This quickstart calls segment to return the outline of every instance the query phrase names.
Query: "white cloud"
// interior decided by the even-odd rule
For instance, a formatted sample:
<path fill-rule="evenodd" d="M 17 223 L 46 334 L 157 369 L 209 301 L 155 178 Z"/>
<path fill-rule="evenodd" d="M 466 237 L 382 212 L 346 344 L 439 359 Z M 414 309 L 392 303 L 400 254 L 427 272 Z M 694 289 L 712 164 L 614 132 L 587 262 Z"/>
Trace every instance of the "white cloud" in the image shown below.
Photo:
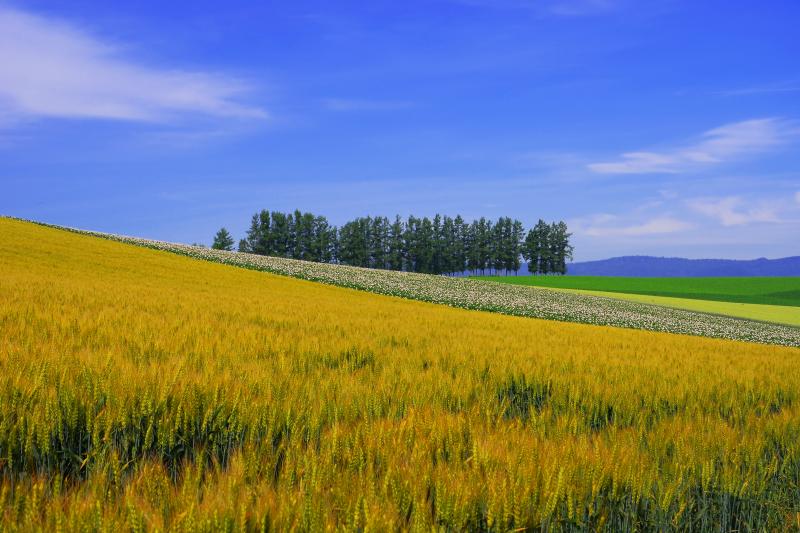
<path fill-rule="evenodd" d="M 595 173 L 610 174 L 676 173 L 688 171 L 704 165 L 719 163 L 733 159 L 765 152 L 787 142 L 791 139 L 797 137 L 800 131 L 794 123 L 776 118 L 766 118 L 749 120 L 725 125 L 707 131 L 696 141 L 677 148 L 660 152 L 633 152 L 623 153 L 617 161 L 587 164 L 587 168 Z"/>
<path fill-rule="evenodd" d="M 590 170 L 597 173 L 632 174 L 651 173 L 656 172 L 669 173 L 676 172 L 676 164 L 678 160 L 675 156 L 650 152 L 630 152 L 621 154 L 622 160 L 616 162 L 598 163 L 594 163 L 587 165 Z"/>
<path fill-rule="evenodd" d="M 794 197 L 797 204 L 800 204 L 800 191 L 797 191 Z"/>
<path fill-rule="evenodd" d="M 686 205 L 696 212 L 717 220 L 724 226 L 736 226 L 759 222 L 779 222 L 778 211 L 778 205 L 762 202 L 755 206 L 746 207 L 742 198 L 735 196 L 729 196 L 722 198 L 705 198 L 689 200 Z"/>
<path fill-rule="evenodd" d="M 574 229 L 575 233 L 593 237 L 638 237 L 676 233 L 693 228 L 693 224 L 668 215 L 657 216 L 643 220 L 630 221 L 630 217 L 622 217 L 606 213 L 602 213 L 571 221 L 569 226 Z"/>
<path fill-rule="evenodd" d="M 74 25 L 12 9 L 0 7 L 0 107 L 6 116 L 33 117 L 93 118 L 144 121 L 165 121 L 180 115 L 198 115 L 234 118 L 265 118 L 267 112 L 257 107 L 239 103 L 236 99 L 248 90 L 248 86 L 239 80 L 212 73 L 184 71 L 144 66 L 124 58 L 118 49 Z"/>
<path fill-rule="evenodd" d="M 698 162 L 717 162 L 726 158 L 743 154 L 760 153 L 784 142 L 789 138 L 797 135 L 798 131 L 794 125 L 788 122 L 773 118 L 755 119 L 726 125 L 710 130 L 703 135 L 704 139 L 691 154 L 699 157 Z"/>

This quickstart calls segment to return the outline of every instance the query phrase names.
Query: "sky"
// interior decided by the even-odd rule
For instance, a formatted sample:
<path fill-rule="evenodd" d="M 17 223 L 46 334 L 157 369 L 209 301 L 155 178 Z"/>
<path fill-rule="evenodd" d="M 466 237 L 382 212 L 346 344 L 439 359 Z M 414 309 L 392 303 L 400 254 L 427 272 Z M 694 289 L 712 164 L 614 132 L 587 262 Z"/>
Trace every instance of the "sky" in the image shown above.
<path fill-rule="evenodd" d="M 184 2 L 0 1 L 0 214 L 63 225 L 171 241 L 209 243 L 222 225 L 240 239 L 257 209 L 311 211 L 339 224 L 357 216 L 459 214 L 466 218 L 511 216 L 530 226 L 538 220 L 565 220 L 573 234 L 576 261 L 636 254 L 698 258 L 746 258 L 800 256 L 800 1 L 510 0 Z"/>

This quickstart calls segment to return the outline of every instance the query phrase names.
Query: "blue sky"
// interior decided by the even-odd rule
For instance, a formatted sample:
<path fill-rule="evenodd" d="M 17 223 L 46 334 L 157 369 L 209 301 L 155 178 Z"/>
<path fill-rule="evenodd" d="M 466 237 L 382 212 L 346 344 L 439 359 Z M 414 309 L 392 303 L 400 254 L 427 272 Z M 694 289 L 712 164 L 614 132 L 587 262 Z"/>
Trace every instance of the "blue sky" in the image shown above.
<path fill-rule="evenodd" d="M 96 2 L 0 1 L 0 213 L 66 225 L 182 242 L 207 242 L 221 225 L 242 237 L 253 211 L 302 209 L 326 215 L 335 224 L 367 214 L 513 216 L 530 225 L 539 218 L 566 220 L 574 233 L 577 261 L 629 254 L 730 258 L 777 257 L 800 254 L 800 7 L 799 1 L 459 0 L 345 2 Z"/>

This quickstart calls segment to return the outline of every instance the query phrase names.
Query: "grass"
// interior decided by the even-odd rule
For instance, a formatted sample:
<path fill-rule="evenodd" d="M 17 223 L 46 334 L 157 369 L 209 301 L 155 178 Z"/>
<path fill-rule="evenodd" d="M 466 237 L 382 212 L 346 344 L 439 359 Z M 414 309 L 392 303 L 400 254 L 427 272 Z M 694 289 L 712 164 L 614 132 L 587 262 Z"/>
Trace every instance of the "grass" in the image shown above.
<path fill-rule="evenodd" d="M 800 349 L 527 318 L 453 308 L 273 275 L 9 220 L 0 222 L 0 530 L 183 531 L 282 530 L 587 530 L 786 530 L 800 526 Z"/>
<path fill-rule="evenodd" d="M 667 297 L 646 295 L 576 289 L 559 289 L 552 290 L 567 291 L 595 296 L 623 299 L 624 300 L 700 312 L 789 325 L 800 327 L 800 308 L 780 305 L 755 304 Z"/>
<path fill-rule="evenodd" d="M 639 278 L 592 276 L 527 276 L 491 276 L 478 278 L 498 282 L 552 288 L 575 289 L 702 300 L 742 303 L 791 306 L 800 306 L 800 277 L 690 278 Z"/>

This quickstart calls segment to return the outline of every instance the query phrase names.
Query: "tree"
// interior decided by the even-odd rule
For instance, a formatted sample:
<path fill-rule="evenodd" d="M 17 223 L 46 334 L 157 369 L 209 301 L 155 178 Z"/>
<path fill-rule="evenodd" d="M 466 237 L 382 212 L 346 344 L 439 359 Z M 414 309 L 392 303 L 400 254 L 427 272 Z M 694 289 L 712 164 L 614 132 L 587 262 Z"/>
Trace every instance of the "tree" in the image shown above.
<path fill-rule="evenodd" d="M 406 259 L 406 271 L 419 272 L 418 243 L 418 233 L 419 219 L 409 214 L 403 233 L 403 239 L 404 255 Z"/>
<path fill-rule="evenodd" d="M 492 245 L 492 234 L 494 230 L 492 221 L 482 217 L 478 222 L 476 240 L 478 262 L 477 267 L 484 275 L 487 267 L 491 270 L 493 254 Z"/>
<path fill-rule="evenodd" d="M 511 230 L 511 261 L 509 265 L 511 269 L 517 275 L 521 266 L 520 261 L 520 256 L 522 252 L 522 243 L 524 232 L 524 228 L 522 222 L 514 219 Z"/>
<path fill-rule="evenodd" d="M 566 261 L 571 259 L 573 249 L 569 242 L 570 235 L 564 221 L 548 224 L 541 219 L 526 233 L 521 221 L 501 216 L 495 221 L 482 217 L 469 223 L 459 215 L 454 218 L 437 214 L 431 219 L 410 216 L 404 222 L 398 214 L 393 223 L 386 217 L 362 217 L 351 220 L 339 228 L 329 225 L 326 218 L 297 210 L 287 213 L 263 210 L 253 214 L 246 238 L 239 241 L 238 251 L 319 262 L 332 262 L 369 268 L 451 275 L 465 272 L 499 274 L 520 271 L 520 256 L 526 260 L 531 274 L 566 273 Z M 226 249 L 232 249 L 233 241 L 229 234 L 230 244 L 225 240 Z"/>
<path fill-rule="evenodd" d="M 427 217 L 423 217 L 418 228 L 418 237 L 417 241 L 418 249 L 417 255 L 418 259 L 418 272 L 427 273 L 433 273 L 434 239 L 433 225 L 431 220 Z"/>
<path fill-rule="evenodd" d="M 453 273 L 463 273 L 467 268 L 467 252 L 468 244 L 469 226 L 460 215 L 457 215 L 453 221 L 454 229 L 454 242 L 452 251 L 453 263 L 451 269 Z"/>
<path fill-rule="evenodd" d="M 550 253 L 548 241 L 548 237 L 550 226 L 540 218 L 536 225 L 529 231 L 524 243 L 524 253 L 528 266 L 529 272 L 533 274 L 545 274 L 549 272 L 549 261 Z"/>
<path fill-rule="evenodd" d="M 456 271 L 456 264 L 457 260 L 456 227 L 453 219 L 448 216 L 444 216 L 441 228 L 442 242 L 442 272 L 449 275 Z"/>
<path fill-rule="evenodd" d="M 247 250 L 252 253 L 262 255 L 266 255 L 266 251 L 262 245 L 262 233 L 261 216 L 259 213 L 255 213 L 251 219 L 251 225 L 247 233 L 246 242 L 247 240 Z M 267 211 L 262 211 L 262 215 Z M 269 216 L 267 212 L 267 218 Z"/>
<path fill-rule="evenodd" d="M 430 272 L 434 274 L 442 274 L 445 270 L 445 240 L 443 232 L 442 219 L 441 215 L 437 213 L 432 221 L 431 232 L 431 249 L 430 258 L 431 256 Z"/>
<path fill-rule="evenodd" d="M 371 225 L 369 229 L 370 267 L 380 269 L 388 269 L 389 239 L 390 228 L 389 221 L 386 217 L 377 216 L 371 219 Z"/>
<path fill-rule="evenodd" d="M 551 226 L 542 220 L 538 221 L 537 226 L 540 226 L 540 241 L 541 245 L 539 259 L 539 272 L 546 275 L 552 272 L 552 266 L 553 262 L 552 258 L 551 235 Z"/>
<path fill-rule="evenodd" d="M 235 241 L 228 231 L 223 227 L 216 233 L 212 247 L 213 249 L 222 250 L 232 251 L 233 247 Z"/>
<path fill-rule="evenodd" d="M 371 218 L 358 218 L 343 225 L 339 232 L 338 253 L 339 261 L 344 264 L 354 266 L 368 267 L 370 258 L 369 243 L 369 226 L 371 223 Z"/>
<path fill-rule="evenodd" d="M 479 241 L 480 225 L 477 220 L 473 220 L 469 227 L 465 237 L 465 247 L 467 258 L 468 269 L 474 274 L 476 274 L 480 266 L 480 258 Z"/>
<path fill-rule="evenodd" d="M 310 249 L 309 260 L 328 263 L 332 261 L 335 257 L 336 228 L 329 225 L 327 219 L 322 216 L 313 217 L 312 228 L 312 233 Z"/>
<path fill-rule="evenodd" d="M 403 223 L 399 215 L 396 215 L 395 221 L 391 226 L 389 230 L 388 257 L 388 268 L 397 271 L 403 270 L 404 266 L 404 247 L 403 234 L 404 230 Z"/>
<path fill-rule="evenodd" d="M 354 250 L 355 250 L 355 222 L 351 221 L 346 223 L 340 228 L 338 237 L 338 259 L 341 264 L 350 265 L 355 265 L 357 261 Z"/>
<path fill-rule="evenodd" d="M 490 275 L 497 274 L 502 265 L 501 261 L 502 231 L 504 220 L 501 216 L 495 223 L 487 219 L 487 239 L 486 243 L 487 255 L 487 266 Z"/>
<path fill-rule="evenodd" d="M 271 247 L 269 255 L 274 255 L 280 257 L 290 257 L 292 237 L 291 236 L 292 229 L 290 227 L 291 215 L 287 216 L 286 214 L 278 212 L 271 212 L 272 225 L 269 235 Z"/>
<path fill-rule="evenodd" d="M 551 224 L 552 272 L 560 274 L 566 274 L 566 261 L 572 258 L 573 247 L 569 242 L 570 233 L 568 233 L 566 223 L 561 222 Z"/>
<path fill-rule="evenodd" d="M 292 258 L 313 261 L 314 261 L 312 249 L 313 247 L 313 230 L 314 218 L 311 213 L 302 213 L 298 210 L 294 211 L 294 234 L 293 251 Z"/>
<path fill-rule="evenodd" d="M 519 257 L 519 240 L 516 236 L 515 231 L 515 221 L 508 217 L 500 217 L 495 225 L 492 240 L 493 258 L 492 262 L 496 274 L 502 269 L 506 274 L 510 271 L 518 269 Z"/>
<path fill-rule="evenodd" d="M 535 228 L 531 228 L 528 232 L 522 247 L 522 253 L 523 257 L 526 262 L 529 273 L 534 274 L 538 273 L 539 245 L 538 233 Z"/>

